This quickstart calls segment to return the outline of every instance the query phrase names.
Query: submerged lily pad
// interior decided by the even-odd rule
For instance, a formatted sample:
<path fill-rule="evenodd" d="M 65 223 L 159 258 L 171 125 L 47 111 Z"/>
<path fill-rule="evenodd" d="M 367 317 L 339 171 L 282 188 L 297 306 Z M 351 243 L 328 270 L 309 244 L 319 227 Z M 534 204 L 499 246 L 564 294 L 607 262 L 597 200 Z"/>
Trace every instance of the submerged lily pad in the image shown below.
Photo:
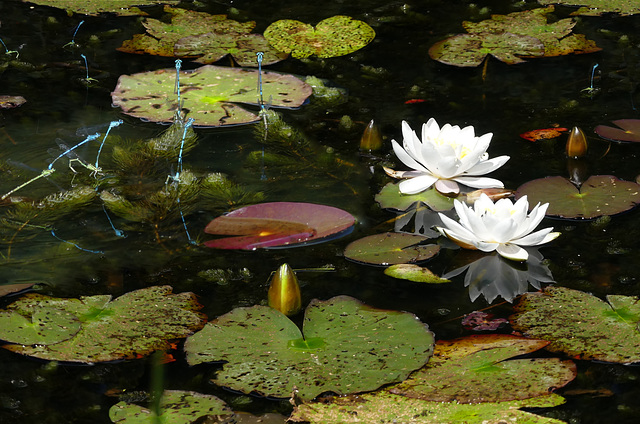
<path fill-rule="evenodd" d="M 551 23 L 547 23 L 547 15 L 555 10 L 552 6 L 504 15 L 494 15 L 489 19 L 477 23 L 466 21 L 462 23 L 469 34 L 460 34 L 436 43 L 428 52 L 433 59 L 450 65 L 461 66 L 479 66 L 488 54 L 508 64 L 524 63 L 524 58 L 597 52 L 601 50 L 594 42 L 579 34 L 570 34 L 576 23 L 572 18 L 562 19 Z"/>
<path fill-rule="evenodd" d="M 376 203 L 377 201 L 381 208 L 398 210 L 403 211 L 407 210 L 410 206 L 417 202 L 421 202 L 427 205 L 431 209 L 435 211 L 446 211 L 453 208 L 453 199 L 443 195 L 433 188 L 419 193 L 410 195 L 401 193 L 399 190 L 398 184 L 388 183 L 382 189 L 375 197 Z"/>
<path fill-rule="evenodd" d="M 256 23 L 252 21 L 243 23 L 228 19 L 226 15 L 213 15 L 206 13 L 174 8 L 166 6 L 164 11 L 171 15 L 171 22 L 167 23 L 156 19 L 145 19 L 143 23 L 148 34 L 135 34 L 131 40 L 125 40 L 118 50 L 129 53 L 158 55 L 163 56 L 189 58 L 198 57 L 195 62 L 206 64 L 212 63 L 221 59 L 230 53 L 240 66 L 257 67 L 257 52 L 263 52 L 263 65 L 275 63 L 280 61 L 287 57 L 286 53 L 276 52 L 260 34 L 250 34 Z"/>
<path fill-rule="evenodd" d="M 565 402 L 564 398 L 555 394 L 549 394 L 530 399 L 495 403 L 491 402 L 479 404 L 460 404 L 456 402 L 430 402 L 392 394 L 386 391 L 380 391 L 356 396 L 334 397 L 329 400 L 325 399 L 321 402 L 303 403 L 295 408 L 290 420 L 294 422 L 308 422 L 314 424 L 337 423 L 409 423 L 432 424 L 485 424 L 489 423 L 512 424 L 565 424 L 564 421 L 540 416 L 521 410 L 521 408 L 541 408 L 558 406 Z"/>
<path fill-rule="evenodd" d="M 122 424 L 148 424 L 156 422 L 171 424 L 188 424 L 193 423 L 200 419 L 205 419 L 209 416 L 222 416 L 229 418 L 235 414 L 224 402 L 215 396 L 187 391 L 165 390 L 160 401 L 161 414 L 159 417 L 149 409 L 137 405 L 124 402 L 120 402 L 112 406 L 109 411 L 109 418 L 113 423 Z M 154 418 L 159 420 L 154 422 Z"/>
<path fill-rule="evenodd" d="M 429 259 L 437 254 L 441 248 L 437 245 L 433 244 L 423 245 L 422 243 L 429 239 L 423 236 L 405 233 L 385 233 L 368 236 L 355 241 L 351 243 L 345 248 L 344 255 L 347 258 L 359 262 L 376 265 L 391 265 L 422 261 Z"/>
<path fill-rule="evenodd" d="M 388 389 L 392 393 L 431 401 L 468 403 L 499 402 L 532 398 L 546 394 L 554 389 L 562 387 L 574 379 L 576 375 L 576 365 L 571 361 L 554 358 L 540 358 L 508 359 L 536 351 L 546 346 L 550 342 L 499 334 L 491 335 L 475 335 L 449 341 L 439 341 L 436 345 L 433 358 L 425 367 L 413 373 L 409 379 Z"/>
<path fill-rule="evenodd" d="M 542 292 L 524 294 L 515 308 L 516 312 L 510 319 L 513 327 L 527 336 L 546 340 L 551 342 L 545 349 L 555 352 L 562 352 L 574 358 L 627 364 L 640 362 L 640 334 L 638 327 L 640 320 L 640 303 L 638 297 L 615 295 L 608 295 L 604 301 L 587 293 L 562 287 L 553 286 L 545 288 Z"/>
<path fill-rule="evenodd" d="M 22 1 L 36 4 L 64 9 L 71 12 L 89 15 L 98 15 L 99 13 L 110 12 L 121 16 L 136 15 L 144 14 L 135 6 L 142 6 L 160 4 L 178 4 L 181 0 L 24 0 Z"/>
<path fill-rule="evenodd" d="M 221 216 L 211 221 L 205 229 L 206 233 L 218 235 L 237 235 L 238 237 L 219 238 L 205 242 L 205 246 L 215 248 L 253 250 L 257 248 L 294 247 L 321 242 L 348 234 L 352 229 L 355 223 L 355 218 L 346 211 L 330 206 L 307 203 L 289 202 L 273 202 L 248 206 Z"/>
<path fill-rule="evenodd" d="M 599 16 L 605 13 L 617 13 L 623 16 L 633 15 L 640 13 L 640 5 L 633 0 L 538 0 L 539 3 L 543 5 L 548 4 L 560 4 L 568 6 L 582 6 L 576 11 L 571 14 L 573 15 Z"/>
<path fill-rule="evenodd" d="M 366 23 L 347 16 L 338 15 L 323 20 L 316 25 L 315 29 L 311 25 L 295 20 L 280 20 L 273 23 L 264 31 L 264 36 L 270 44 L 280 51 L 290 53 L 295 58 L 304 58 L 315 55 L 321 58 L 335 57 L 349 54 L 369 44 L 375 37 L 375 31 Z"/>
<path fill-rule="evenodd" d="M 527 195 L 530 206 L 539 203 L 549 203 L 546 215 L 571 219 L 592 219 L 606 215 L 614 215 L 634 208 L 640 201 L 640 185 L 634 182 L 624 181 L 612 176 L 604 175 L 600 176 L 592 176 L 585 181 L 579 189 L 567 179 L 559 176 L 538 179 L 525 183 L 516 190 L 516 198 Z"/>
<path fill-rule="evenodd" d="M 110 295 L 89 296 L 78 299 L 63 299 L 30 293 L 7 306 L 4 316 L 5 325 L 0 326 L 0 339 L 20 344 L 9 344 L 2 347 L 14 352 L 43 359 L 71 362 L 92 363 L 142 357 L 155 351 L 169 348 L 170 340 L 185 337 L 204 325 L 203 316 L 197 311 L 200 307 L 192 293 L 171 294 L 171 286 L 158 286 L 133 291 L 112 300 Z M 47 328 L 36 332 L 45 334 L 45 339 L 38 341 L 27 340 L 22 342 L 11 338 L 19 331 L 23 335 L 34 332 L 30 329 L 18 330 L 7 325 L 7 318 L 23 324 L 25 316 L 35 324 L 47 323 Z M 62 330 L 60 315 L 67 317 L 66 330 Z M 79 332 L 75 327 L 76 320 L 80 325 Z"/>
<path fill-rule="evenodd" d="M 339 296 L 325 301 L 313 300 L 306 309 L 302 332 L 291 320 L 275 309 L 263 306 L 238 308 L 210 322 L 199 332 L 187 339 L 185 346 L 188 364 L 193 365 L 205 362 L 227 361 L 213 380 L 216 384 L 247 393 L 255 392 L 265 396 L 288 397 L 295 391 L 300 398 L 309 400 L 327 391 L 343 394 L 374 390 L 384 384 L 401 381 L 412 371 L 422 366 L 428 361 L 433 349 L 433 333 L 411 313 L 375 309 L 347 296 Z"/>
<path fill-rule="evenodd" d="M 622 119 L 613 121 L 611 122 L 620 128 L 617 128 L 601 125 L 596 126 L 594 130 L 600 137 L 613 141 L 628 142 L 640 142 L 640 119 Z"/>
<path fill-rule="evenodd" d="M 385 269 L 384 274 L 399 279 L 404 279 L 416 282 L 420 282 L 434 284 L 448 283 L 451 281 L 435 274 L 428 269 L 427 268 L 412 264 L 396 264 Z"/>
<path fill-rule="evenodd" d="M 189 111 L 188 117 L 195 119 L 194 126 L 210 127 L 245 124 L 259 121 L 258 115 L 241 108 L 237 103 L 258 105 L 258 94 L 257 89 L 258 71 L 238 68 L 220 67 L 209 65 L 190 71 L 180 71 L 180 78 L 182 107 Z M 125 114 L 154 122 L 172 122 L 178 105 L 177 96 L 174 92 L 176 79 L 176 69 L 164 69 L 128 75 L 121 75 L 112 96 L 113 105 L 121 108 Z M 311 86 L 291 75 L 262 71 L 263 97 L 269 99 L 272 107 L 295 108 L 300 107 L 312 93 Z"/>

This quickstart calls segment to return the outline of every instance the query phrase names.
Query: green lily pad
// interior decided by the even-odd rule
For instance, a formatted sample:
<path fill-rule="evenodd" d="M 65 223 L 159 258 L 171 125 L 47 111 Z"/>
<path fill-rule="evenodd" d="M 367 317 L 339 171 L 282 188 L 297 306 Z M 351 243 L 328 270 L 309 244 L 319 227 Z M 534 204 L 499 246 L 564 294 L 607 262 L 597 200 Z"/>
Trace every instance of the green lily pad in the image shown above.
<path fill-rule="evenodd" d="M 168 349 L 171 340 L 185 337 L 204 325 L 203 316 L 197 311 L 200 307 L 192 293 L 171 294 L 171 286 L 158 286 L 138 290 L 125 294 L 112 301 L 110 295 L 102 295 L 83 297 L 79 299 L 61 299 L 33 293 L 27 294 L 8 306 L 3 314 L 18 314 L 25 317 L 30 317 L 32 322 L 42 321 L 44 317 L 49 316 L 50 321 L 55 321 L 56 327 L 46 329 L 46 334 L 52 341 L 35 344 L 12 344 L 2 346 L 13 352 L 48 360 L 89 363 L 138 358 L 149 354 L 156 350 Z M 70 329 L 66 333 L 58 328 L 62 324 L 55 318 L 55 314 L 61 315 L 68 314 L 73 316 L 68 323 Z M 5 326 L 0 326 L 0 339 L 11 341 L 10 336 L 17 331 Z M 76 320 L 81 324 L 79 331 L 73 330 Z M 49 337 L 49 331 L 56 335 Z"/>
<path fill-rule="evenodd" d="M 601 50 L 594 42 L 579 34 L 570 34 L 576 22 L 571 18 L 559 20 L 551 23 L 547 23 L 547 14 L 553 12 L 553 6 L 503 15 L 494 15 L 489 19 L 476 23 L 465 21 L 463 25 L 469 34 L 459 34 L 434 44 L 428 52 L 432 58 L 446 64 L 463 67 L 471 67 L 480 65 L 488 54 L 508 64 L 523 63 L 525 58 L 597 52 Z"/>
<path fill-rule="evenodd" d="M 375 309 L 347 296 L 339 296 L 325 301 L 313 300 L 306 309 L 302 332 L 288 317 L 272 308 L 261 306 L 238 308 L 210 322 L 199 332 L 188 338 L 185 345 L 189 365 L 215 361 L 227 361 L 213 381 L 217 384 L 247 393 L 255 392 L 265 396 L 288 397 L 295 391 L 301 399 L 311 399 L 326 391 L 343 394 L 374 390 L 384 384 L 401 381 L 412 371 L 424 365 L 432 354 L 434 338 L 426 326 L 410 313 Z"/>
<path fill-rule="evenodd" d="M 549 342 L 499 334 L 475 335 L 449 341 L 439 341 L 436 345 L 433 358 L 425 367 L 413 373 L 411 377 L 403 382 L 389 388 L 391 393 L 431 401 L 469 403 L 498 402 L 534 398 L 548 393 L 554 389 L 563 387 L 576 377 L 576 365 L 571 361 L 554 358 L 541 358 L 507 359 L 533 352 L 547 346 Z"/>
<path fill-rule="evenodd" d="M 335 397 L 322 402 L 304 403 L 295 408 L 290 420 L 294 422 L 308 422 L 312 424 L 339 423 L 409 423 L 432 424 L 484 424 L 489 423 L 512 424 L 564 424 L 564 421 L 545 417 L 522 411 L 521 408 L 537 408 L 554 407 L 565 403 L 564 398 L 553 393 L 530 399 L 494 403 L 470 404 L 460 404 L 456 402 L 430 402 L 392 394 L 386 391 L 382 391 L 355 396 Z"/>
<path fill-rule="evenodd" d="M 388 265 L 401 264 L 422 261 L 429 259 L 437 254 L 441 248 L 437 245 L 432 244 L 426 245 L 420 244 L 429 239 L 423 236 L 405 233 L 392 233 L 385 233 L 368 236 L 355 241 L 351 243 L 345 248 L 344 255 L 347 258 L 359 262 L 376 265 Z"/>
<path fill-rule="evenodd" d="M 280 20 L 270 24 L 264 32 L 264 36 L 273 47 L 282 52 L 290 53 L 295 58 L 304 58 L 315 55 L 321 58 L 335 57 L 349 54 L 366 46 L 375 38 L 375 31 L 366 23 L 347 16 L 338 15 L 323 20 L 316 25 L 315 29 L 311 25 L 295 20 Z"/>
<path fill-rule="evenodd" d="M 148 409 L 137 405 L 124 402 L 120 402 L 112 406 L 109 411 L 109 418 L 113 423 L 122 424 L 151 424 L 155 422 L 177 424 L 188 424 L 193 423 L 208 416 L 223 416 L 227 419 L 235 414 L 224 402 L 215 396 L 186 391 L 165 390 L 161 400 L 161 414 L 158 421 L 153 420 L 158 418 L 155 413 Z"/>
<path fill-rule="evenodd" d="M 7 342 L 26 345 L 43 344 L 51 344 L 60 342 L 68 339 L 74 336 L 81 328 L 81 324 L 76 316 L 61 309 L 40 307 L 34 307 L 31 316 L 26 316 L 14 311 L 0 311 L 0 338 Z"/>
<path fill-rule="evenodd" d="M 289 55 L 277 51 L 259 34 L 250 34 L 256 23 L 252 21 L 243 23 L 228 19 L 226 15 L 211 15 L 206 13 L 174 8 L 166 6 L 164 11 L 171 14 L 171 22 L 167 23 L 156 19 L 145 19 L 144 24 L 148 34 L 135 34 L 132 39 L 124 41 L 118 50 L 129 53 L 158 55 L 162 56 L 188 58 L 198 57 L 195 62 L 205 64 L 209 64 L 219 60 L 230 53 L 241 67 L 258 67 L 256 52 L 264 52 L 262 60 L 263 65 L 274 64 L 284 59 Z"/>
<path fill-rule="evenodd" d="M 25 2 L 64 9 L 71 12 L 89 15 L 95 15 L 106 12 L 114 13 L 121 16 L 137 15 L 144 14 L 136 6 L 142 6 L 160 4 L 178 4 L 181 0 L 22 0 Z"/>
<path fill-rule="evenodd" d="M 640 142 L 640 119 L 622 119 L 613 121 L 611 122 L 620 128 L 617 128 L 601 125 L 596 126 L 594 130 L 600 137 L 610 140 L 620 142 Z"/>
<path fill-rule="evenodd" d="M 527 336 L 546 340 L 551 342 L 545 349 L 555 352 L 562 352 L 574 358 L 627 364 L 640 362 L 640 333 L 638 327 L 640 320 L 640 305 L 638 297 L 615 295 L 608 295 L 604 301 L 587 293 L 562 287 L 553 286 L 545 288 L 542 292 L 524 294 L 515 308 L 516 312 L 510 319 L 513 327 Z"/>
<path fill-rule="evenodd" d="M 435 274 L 428 269 L 427 268 L 412 264 L 396 264 L 385 269 L 384 274 L 395 278 L 408 280 L 416 282 L 420 282 L 434 284 L 449 283 L 450 281 Z"/>
<path fill-rule="evenodd" d="M 568 6 L 582 6 L 571 15 L 599 16 L 605 13 L 616 13 L 625 16 L 633 15 L 640 13 L 640 5 L 634 0 L 538 0 L 538 3 L 543 5 L 548 4 L 560 4 Z"/>
<path fill-rule="evenodd" d="M 238 68 L 219 67 L 208 65 L 192 71 L 181 71 L 180 76 L 182 107 L 190 112 L 188 116 L 195 119 L 194 126 L 211 127 L 245 124 L 259 121 L 258 114 L 247 111 L 235 103 L 243 103 L 257 105 L 258 99 L 257 87 L 258 71 Z M 121 76 L 112 95 L 113 106 L 120 106 L 125 114 L 154 122 L 172 122 L 178 104 L 175 92 L 176 69 L 159 70 Z M 263 97 L 270 100 L 272 107 L 295 108 L 300 107 L 312 93 L 311 86 L 291 75 L 262 71 Z"/>
<path fill-rule="evenodd" d="M 412 205 L 417 202 L 421 202 L 427 205 L 431 209 L 435 211 L 445 211 L 453 208 L 453 199 L 443 195 L 433 188 L 414 195 L 404 194 L 399 191 L 399 184 L 387 183 L 375 197 L 376 202 L 383 208 L 388 209 L 395 209 L 401 211 L 405 211 Z"/>
<path fill-rule="evenodd" d="M 612 176 L 602 175 L 604 176 L 592 176 L 585 181 L 579 189 L 567 179 L 559 176 L 538 179 L 525 183 L 516 190 L 516 199 L 527 194 L 531 206 L 539 203 L 550 203 L 546 215 L 570 219 L 593 219 L 600 216 L 613 215 L 632 209 L 640 202 L 640 185 L 634 182 L 624 181 Z"/>

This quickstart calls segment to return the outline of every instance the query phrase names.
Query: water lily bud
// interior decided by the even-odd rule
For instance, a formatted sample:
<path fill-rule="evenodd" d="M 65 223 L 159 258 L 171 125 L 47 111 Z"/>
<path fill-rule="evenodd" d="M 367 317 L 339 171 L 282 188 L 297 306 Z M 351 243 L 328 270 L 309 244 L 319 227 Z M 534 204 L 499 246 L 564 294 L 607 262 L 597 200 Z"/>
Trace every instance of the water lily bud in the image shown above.
<path fill-rule="evenodd" d="M 296 274 L 286 262 L 276 271 L 271 280 L 268 295 L 268 302 L 269 306 L 279 311 L 288 316 L 296 315 L 301 309 L 301 294 Z"/>
<path fill-rule="evenodd" d="M 574 158 L 582 157 L 586 155 L 588 145 L 587 144 L 586 138 L 582 130 L 577 127 L 573 127 L 569 135 L 566 146 L 566 152 L 567 156 Z"/>
<path fill-rule="evenodd" d="M 378 150 L 382 147 L 383 141 L 379 128 L 372 119 L 365 129 L 361 138 L 360 143 L 360 150 L 369 151 L 374 151 Z"/>

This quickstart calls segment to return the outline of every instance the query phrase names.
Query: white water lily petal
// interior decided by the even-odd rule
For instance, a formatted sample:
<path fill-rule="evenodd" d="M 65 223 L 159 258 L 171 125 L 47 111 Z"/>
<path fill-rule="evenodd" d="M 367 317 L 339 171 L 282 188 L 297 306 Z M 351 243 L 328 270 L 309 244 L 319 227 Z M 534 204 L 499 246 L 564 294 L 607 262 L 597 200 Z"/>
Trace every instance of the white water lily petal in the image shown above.
<path fill-rule="evenodd" d="M 424 174 L 416 177 L 404 180 L 399 184 L 399 189 L 401 193 L 406 194 L 414 194 L 419 193 L 431 187 L 439 178 L 433 176 L 429 174 Z"/>
<path fill-rule="evenodd" d="M 477 138 L 473 125 L 462 128 L 456 125 L 445 124 L 441 128 L 432 117 L 422 126 L 421 139 L 406 121 L 402 122 L 403 145 L 392 139 L 392 147 L 399 160 L 411 169 L 431 175 L 439 180 L 452 180 L 465 185 L 476 188 L 503 188 L 503 184 L 498 180 L 479 177 L 502 166 L 509 159 L 506 155 L 490 160 L 486 151 L 489 146 L 493 133 L 487 133 Z M 411 193 L 416 194 L 413 190 L 421 186 L 427 189 L 434 184 L 412 183 L 414 184 L 404 184 L 404 188 L 411 187 Z M 423 178 L 425 175 L 403 174 L 403 178 Z"/>
<path fill-rule="evenodd" d="M 474 203 L 473 208 L 457 200 L 454 201 L 454 206 L 459 218 L 459 222 L 440 214 L 444 227 L 437 230 L 464 247 L 471 246 L 476 249 L 487 252 L 495 250 L 504 257 L 512 260 L 521 261 L 527 260 L 529 254 L 519 246 L 532 246 L 546 243 L 558 237 L 560 233 L 553 232 L 551 227 L 531 233 L 545 216 L 548 204 L 538 205 L 528 214 L 528 200 L 525 195 L 515 203 L 508 199 L 501 199 L 494 203 L 486 194 L 482 193 Z"/>
<path fill-rule="evenodd" d="M 502 256 L 508 259 L 516 261 L 522 262 L 527 260 L 529 255 L 526 250 L 514 244 L 502 244 L 497 247 L 496 251 Z"/>

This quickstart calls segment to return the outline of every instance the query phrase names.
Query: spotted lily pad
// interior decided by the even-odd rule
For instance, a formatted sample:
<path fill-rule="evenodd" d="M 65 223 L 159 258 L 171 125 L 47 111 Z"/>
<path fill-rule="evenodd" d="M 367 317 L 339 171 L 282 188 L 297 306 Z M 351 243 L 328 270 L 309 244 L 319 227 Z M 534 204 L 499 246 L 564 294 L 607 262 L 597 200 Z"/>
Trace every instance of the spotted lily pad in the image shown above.
<path fill-rule="evenodd" d="M 633 15 L 640 13 L 640 5 L 634 0 L 538 0 L 538 3 L 545 5 L 546 4 L 560 4 L 568 6 L 582 6 L 576 11 L 571 14 L 573 15 L 599 16 L 605 13 L 616 13 L 625 16 Z"/>
<path fill-rule="evenodd" d="M 188 58 L 198 57 L 195 62 L 209 64 L 219 60 L 230 53 L 240 66 L 248 67 L 257 66 L 257 52 L 263 52 L 262 65 L 272 64 L 282 60 L 288 56 L 284 53 L 278 52 L 271 47 L 261 34 L 250 34 L 256 23 L 252 21 L 243 23 L 228 19 L 226 15 L 211 15 L 206 13 L 174 8 L 166 6 L 164 11 L 171 15 L 171 22 L 167 23 L 156 19 L 145 19 L 144 24 L 148 34 L 135 34 L 131 40 L 125 40 L 118 50 L 129 53 L 158 55 L 162 56 Z"/>
<path fill-rule="evenodd" d="M 416 194 L 404 194 L 399 191 L 398 184 L 388 183 L 382 189 L 375 197 L 376 203 L 377 201 L 381 208 L 398 210 L 403 211 L 407 210 L 410 206 L 417 202 L 421 202 L 427 205 L 431 209 L 435 211 L 446 211 L 453 208 L 453 199 L 443 195 L 433 188 Z"/>
<path fill-rule="evenodd" d="M 143 6 L 159 4 L 178 4 L 181 0 L 23 0 L 23 1 L 40 5 L 61 8 L 71 12 L 89 15 L 98 15 L 99 13 L 110 12 L 122 16 L 145 14 L 135 6 Z"/>
<path fill-rule="evenodd" d="M 594 42 L 579 34 L 570 34 L 576 22 L 571 18 L 563 19 L 548 24 L 546 15 L 554 11 L 553 6 L 504 15 L 493 15 L 491 19 L 475 23 L 466 21 L 462 24 L 469 33 L 456 35 L 439 42 L 432 46 L 429 53 L 432 58 L 446 64 L 463 67 L 480 65 L 488 54 L 508 64 L 524 63 L 524 58 L 564 55 L 574 53 L 589 53 L 601 50 Z"/>
<path fill-rule="evenodd" d="M 221 422 L 223 418 L 230 418 L 234 415 L 232 410 L 224 402 L 215 396 L 186 391 L 166 390 L 162 396 L 160 406 L 162 412 L 159 418 L 155 413 L 148 409 L 135 404 L 120 402 L 112 406 L 109 411 L 109 417 L 112 422 L 118 424 L 148 424 L 155 423 L 188 424 L 193 423 L 200 419 L 205 419 L 209 416 L 220 416 Z"/>
<path fill-rule="evenodd" d="M 364 47 L 374 39 L 375 31 L 366 23 L 347 16 L 338 15 L 323 20 L 316 25 L 315 29 L 311 25 L 295 20 L 280 20 L 273 23 L 265 30 L 264 36 L 277 50 L 291 54 L 295 58 L 304 58 L 315 55 L 321 58 L 335 57 L 349 54 Z"/>
<path fill-rule="evenodd" d="M 16 311 L 0 311 L 0 338 L 7 342 L 26 345 L 45 344 L 51 344 L 60 342 L 68 339 L 72 337 L 80 330 L 81 326 L 78 317 L 64 310 L 52 307 L 34 307 L 30 316 L 26 316 Z"/>
<path fill-rule="evenodd" d="M 527 336 L 546 340 L 551 342 L 545 349 L 555 352 L 562 352 L 572 357 L 582 359 L 629 364 L 640 362 L 640 333 L 638 327 L 640 320 L 640 305 L 638 297 L 615 295 L 608 295 L 604 301 L 587 293 L 562 287 L 553 286 L 545 288 L 542 292 L 524 294 L 515 308 L 516 312 L 510 319 L 513 327 Z"/>
<path fill-rule="evenodd" d="M 15 108 L 20 106 L 25 103 L 26 103 L 26 99 L 22 96 L 0 95 L 0 109 L 6 109 Z"/>
<path fill-rule="evenodd" d="M 216 384 L 247 393 L 255 392 L 265 396 L 288 397 L 297 389 L 297 396 L 309 400 L 327 391 L 343 394 L 374 390 L 384 384 L 401 381 L 412 371 L 422 366 L 428 361 L 433 349 L 433 333 L 411 313 L 375 309 L 347 296 L 339 296 L 325 301 L 313 300 L 306 309 L 302 331 L 282 313 L 266 306 L 258 306 L 238 308 L 210 322 L 199 332 L 188 338 L 185 345 L 189 365 L 215 361 L 225 361 L 223 368 L 213 380 Z"/>
<path fill-rule="evenodd" d="M 609 127 L 611 126 L 598 125 L 594 130 L 600 137 L 613 141 L 630 142 L 640 142 L 640 119 L 622 119 L 613 121 L 611 122 L 620 128 Z"/>
<path fill-rule="evenodd" d="M 469 403 L 496 402 L 534 398 L 548 393 L 553 389 L 563 387 L 576 377 L 576 365 L 571 361 L 554 358 L 542 358 L 508 359 L 527 354 L 545 347 L 549 342 L 499 334 L 491 335 L 475 335 L 449 341 L 439 341 L 436 345 L 433 358 L 425 367 L 412 374 L 410 378 L 390 388 L 392 393 L 431 401 Z"/>
<path fill-rule="evenodd" d="M 516 199 L 527 194 L 530 206 L 539 203 L 549 203 L 546 215 L 555 217 L 571 219 L 592 219 L 606 215 L 614 215 L 634 208 L 640 201 L 640 185 L 634 182 L 624 181 L 612 176 L 602 175 L 604 176 L 591 176 L 578 188 L 566 178 L 558 176 L 533 180 L 520 186 L 516 192 Z"/>
<path fill-rule="evenodd" d="M 180 71 L 180 78 L 182 107 L 190 112 L 188 116 L 195 119 L 194 126 L 211 127 L 252 123 L 259 120 L 258 114 L 242 109 L 237 103 L 258 105 L 257 83 L 259 71 L 238 68 L 220 67 L 208 65 L 192 71 Z M 129 75 L 121 75 L 112 96 L 113 105 L 121 107 L 124 113 L 153 122 L 172 122 L 178 103 L 177 96 L 174 92 L 176 77 L 176 69 L 164 69 Z M 294 108 L 300 107 L 312 93 L 311 86 L 291 75 L 262 71 L 263 99 L 270 99 L 271 107 Z"/>
<path fill-rule="evenodd" d="M 133 291 L 112 300 L 110 295 L 89 296 L 78 299 L 62 299 L 31 293 L 10 304 L 2 314 L 6 324 L 17 315 L 30 319 L 33 324 L 47 323 L 48 327 L 41 331 L 46 339 L 38 341 L 20 341 L 10 339 L 16 332 L 15 327 L 0 325 L 0 339 L 21 344 L 9 344 L 2 347 L 14 352 L 43 359 L 71 362 L 89 363 L 138 358 L 159 350 L 168 348 L 171 340 L 185 337 L 204 325 L 203 316 L 197 311 L 200 307 L 192 293 L 171 294 L 171 286 L 158 286 Z M 33 333 L 31 329 L 25 328 L 22 335 Z M 61 329 L 63 317 L 67 329 Z"/>
<path fill-rule="evenodd" d="M 253 250 L 257 248 L 294 247 L 327 241 L 347 234 L 352 230 L 356 219 L 346 211 L 333 207 L 308 203 L 288 202 L 273 202 L 254 205 L 235 210 L 212 220 L 205 229 L 206 233 L 217 235 L 236 235 L 236 237 L 219 238 L 205 242 L 205 246 L 215 248 Z"/>
<path fill-rule="evenodd" d="M 389 265 L 409 263 L 427 260 L 436 255 L 440 249 L 439 245 L 429 244 L 423 244 L 428 238 L 423 236 L 405 233 L 392 233 L 385 233 L 368 236 L 355 241 L 351 243 L 345 248 L 344 255 L 347 258 L 359 262 L 376 265 Z"/>
<path fill-rule="evenodd" d="M 409 423 L 432 424 L 485 424 L 489 423 L 512 424 L 565 424 L 564 421 L 540 416 L 521 410 L 521 408 L 542 408 L 558 406 L 565 402 L 564 398 L 553 393 L 530 399 L 504 402 L 490 402 L 478 404 L 462 404 L 455 402 L 432 402 L 391 394 L 387 390 L 355 396 L 333 397 L 329 400 L 325 399 L 321 402 L 304 403 L 296 407 L 289 421 L 294 422 L 307 422 L 313 424 L 338 423 Z"/>
<path fill-rule="evenodd" d="M 416 282 L 420 282 L 434 284 L 449 283 L 450 280 L 440 277 L 432 272 L 428 269 L 414 264 L 396 264 L 385 269 L 384 274 L 399 279 L 404 279 Z"/>

